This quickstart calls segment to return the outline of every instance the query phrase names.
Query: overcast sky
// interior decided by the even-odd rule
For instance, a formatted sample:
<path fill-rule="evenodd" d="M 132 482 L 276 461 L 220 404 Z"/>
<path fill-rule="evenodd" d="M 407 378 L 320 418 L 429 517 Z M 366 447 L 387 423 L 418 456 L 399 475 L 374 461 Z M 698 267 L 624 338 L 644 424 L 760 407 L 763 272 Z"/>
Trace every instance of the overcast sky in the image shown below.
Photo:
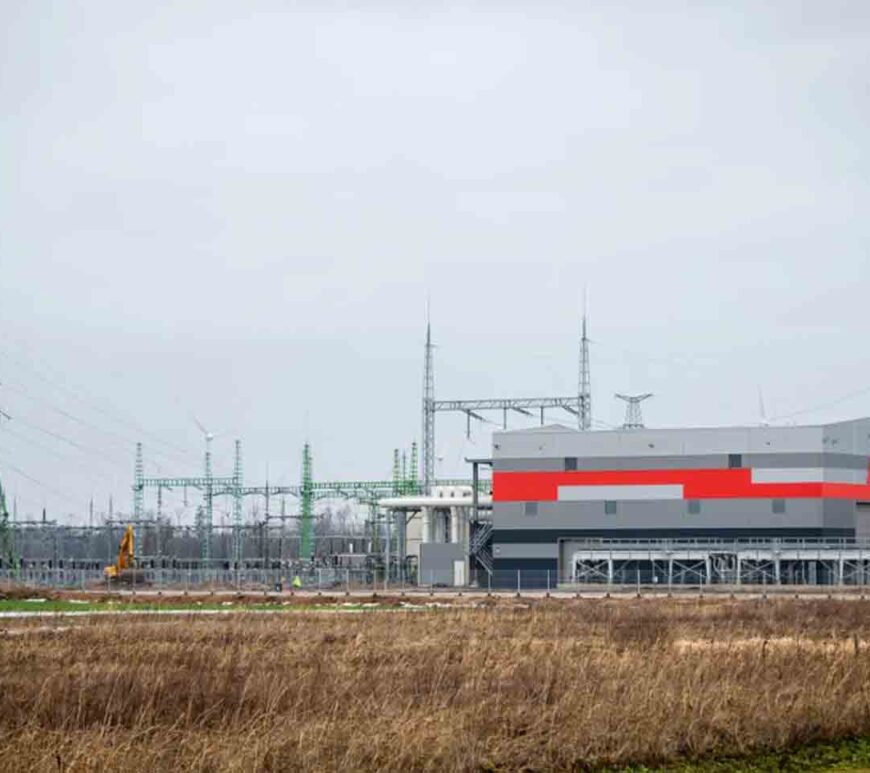
<path fill-rule="evenodd" d="M 311 439 L 317 478 L 389 477 L 393 449 L 419 439 L 425 300 L 430 297 L 439 398 L 576 394 L 578 333 L 584 287 L 588 286 L 595 417 L 600 428 L 622 422 L 614 391 L 654 391 L 644 410 L 649 427 L 760 422 L 759 387 L 767 415 L 781 421 L 818 422 L 870 414 L 868 279 L 870 5 L 866 2 L 526 2 L 522 3 L 54 2 L 5 1 L 0 6 L 0 405 L 13 419 L 0 425 L 0 475 L 22 518 L 47 507 L 51 516 L 84 515 L 89 497 L 129 511 L 134 441 L 145 442 L 148 473 L 199 474 L 203 444 L 192 415 L 216 432 L 217 472 L 230 472 L 232 437 L 243 439 L 247 479 L 297 482 L 302 442 Z M 479 427 L 467 442 L 461 417 L 438 418 L 439 474 L 464 474 L 463 455 L 488 453 L 490 427 Z"/>

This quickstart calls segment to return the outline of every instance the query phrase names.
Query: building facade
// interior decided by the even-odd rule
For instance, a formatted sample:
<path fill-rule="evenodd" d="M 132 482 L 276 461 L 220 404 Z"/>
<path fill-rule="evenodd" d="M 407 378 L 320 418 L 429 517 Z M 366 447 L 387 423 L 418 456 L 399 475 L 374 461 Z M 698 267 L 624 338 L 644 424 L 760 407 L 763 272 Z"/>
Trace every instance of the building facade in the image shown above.
<path fill-rule="evenodd" d="M 870 418 L 819 426 L 761 427 L 693 429 L 647 429 L 589 432 L 558 426 L 495 433 L 493 440 L 493 553 L 496 574 L 515 571 L 546 572 L 562 581 L 577 574 L 578 556 L 592 556 L 589 550 L 637 550 L 640 544 L 730 542 L 744 547 L 733 551 L 738 568 L 742 549 L 782 544 L 834 543 L 856 545 L 870 538 Z M 709 581 L 712 550 L 707 551 L 705 572 Z"/>

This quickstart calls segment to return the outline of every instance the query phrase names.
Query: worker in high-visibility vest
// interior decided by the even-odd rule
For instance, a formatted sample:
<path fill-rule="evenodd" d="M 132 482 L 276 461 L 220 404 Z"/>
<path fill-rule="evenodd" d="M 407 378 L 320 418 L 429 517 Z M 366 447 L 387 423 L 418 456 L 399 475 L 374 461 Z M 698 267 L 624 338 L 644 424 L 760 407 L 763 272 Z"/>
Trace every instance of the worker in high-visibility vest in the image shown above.
<path fill-rule="evenodd" d="M 292 583 L 293 588 L 301 588 L 302 586 L 302 582 L 299 576 L 295 575 L 293 580 Z"/>

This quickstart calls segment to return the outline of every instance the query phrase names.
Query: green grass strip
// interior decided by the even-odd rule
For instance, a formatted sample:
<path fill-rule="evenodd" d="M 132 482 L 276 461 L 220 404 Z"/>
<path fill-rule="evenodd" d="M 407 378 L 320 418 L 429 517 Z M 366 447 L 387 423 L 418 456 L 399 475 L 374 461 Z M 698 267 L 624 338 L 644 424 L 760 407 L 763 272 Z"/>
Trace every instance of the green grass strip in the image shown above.
<path fill-rule="evenodd" d="M 744 757 L 724 757 L 673 764 L 661 767 L 636 766 L 625 768 L 612 768 L 608 770 L 626 773 L 651 773 L 655 771 L 666 771 L 672 773 L 769 773 L 775 771 L 815 771 L 870 770 L 870 738 L 848 738 L 835 741 L 819 742 L 780 752 L 766 752 Z"/>

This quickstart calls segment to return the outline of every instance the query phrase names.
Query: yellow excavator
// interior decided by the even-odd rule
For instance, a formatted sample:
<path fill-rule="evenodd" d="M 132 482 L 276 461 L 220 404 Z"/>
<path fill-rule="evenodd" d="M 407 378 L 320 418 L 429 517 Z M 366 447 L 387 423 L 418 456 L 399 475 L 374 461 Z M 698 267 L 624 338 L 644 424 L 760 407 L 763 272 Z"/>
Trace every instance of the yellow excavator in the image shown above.
<path fill-rule="evenodd" d="M 133 574 L 135 573 L 134 564 L 134 530 L 133 525 L 128 525 L 120 542 L 118 557 L 115 563 L 104 568 L 104 574 L 107 581 L 124 582 L 129 582 L 134 579 Z"/>

